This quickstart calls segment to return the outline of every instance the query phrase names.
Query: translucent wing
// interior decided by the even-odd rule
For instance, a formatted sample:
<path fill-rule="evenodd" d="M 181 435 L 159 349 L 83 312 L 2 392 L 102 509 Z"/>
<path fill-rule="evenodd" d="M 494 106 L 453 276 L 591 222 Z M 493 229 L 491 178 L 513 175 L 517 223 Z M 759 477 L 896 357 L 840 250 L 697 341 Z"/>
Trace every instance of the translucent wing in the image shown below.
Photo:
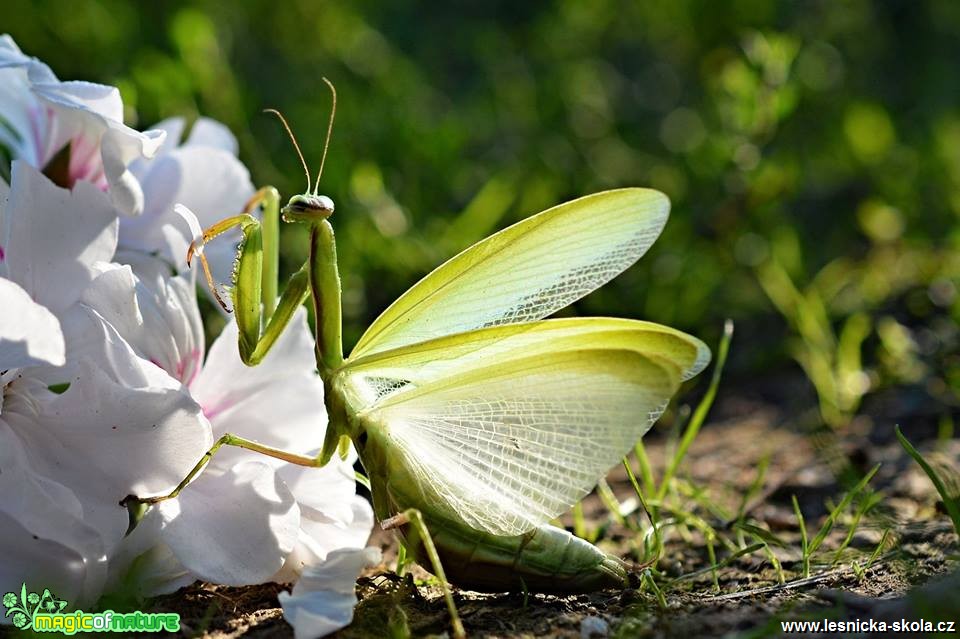
<path fill-rule="evenodd" d="M 407 391 L 443 377 L 448 377 L 485 365 L 560 351 L 609 348 L 633 351 L 666 360 L 679 369 L 683 380 L 691 378 L 700 372 L 710 360 L 710 350 L 703 342 L 680 331 L 654 323 L 614 318 L 563 318 L 542 321 L 493 327 L 443 337 L 351 360 L 342 371 L 340 385 L 354 410 L 361 410 L 396 392 Z"/>
<path fill-rule="evenodd" d="M 473 528 L 499 535 L 522 534 L 562 513 L 594 487 L 600 477 L 627 452 L 652 424 L 679 384 L 679 369 L 665 360 L 627 350 L 601 348 L 556 352 L 502 362 L 394 394 L 358 416 L 370 428 L 378 428 L 389 442 L 392 454 L 401 455 L 420 491 L 431 503 L 425 505 L 453 513 Z"/>
<path fill-rule="evenodd" d="M 351 359 L 435 338 L 480 328 L 541 319 L 566 306 L 612 279 L 642 256 L 660 233 L 668 217 L 669 201 L 662 193 L 646 189 L 631 188 L 597 193 L 558 206 L 524 220 L 468 248 L 433 271 L 392 304 L 367 330 L 352 352 Z"/>

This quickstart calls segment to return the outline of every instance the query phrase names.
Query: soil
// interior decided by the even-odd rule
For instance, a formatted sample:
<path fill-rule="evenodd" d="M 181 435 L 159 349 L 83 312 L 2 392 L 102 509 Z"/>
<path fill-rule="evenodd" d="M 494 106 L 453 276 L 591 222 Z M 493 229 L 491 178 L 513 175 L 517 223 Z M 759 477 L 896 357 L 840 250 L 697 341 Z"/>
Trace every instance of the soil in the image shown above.
<path fill-rule="evenodd" d="M 756 525 L 766 528 L 784 542 L 784 547 L 771 547 L 782 566 L 783 583 L 768 558 L 759 552 L 737 558 L 718 570 L 715 584 L 702 536 L 670 534 L 659 566 L 662 578 L 663 603 L 641 584 L 639 564 L 633 589 L 567 596 L 455 592 L 455 600 L 470 637 L 658 637 L 772 636 L 781 634 L 780 620 L 929 619 L 935 616 L 960 622 L 960 550 L 956 534 L 930 481 L 896 443 L 892 424 L 900 422 L 906 435 L 929 457 L 946 468 L 960 469 L 960 440 L 936 438 L 938 415 L 925 413 L 930 405 L 901 392 L 874 398 L 842 433 L 804 427 L 816 421 L 775 408 L 792 403 L 740 397 L 721 401 L 689 451 L 680 474 L 708 493 L 714 511 L 698 510 L 718 531 L 725 528 L 718 511 L 735 512 L 757 478 L 758 466 L 769 456 L 767 474 L 744 510 Z M 343 638 L 443 635 L 449 632 L 448 616 L 439 592 L 427 573 L 416 567 L 404 578 L 389 570 L 396 546 L 390 534 L 380 532 L 371 541 L 384 549 L 385 563 L 362 576 L 357 585 L 358 603 L 353 624 L 333 636 Z M 280 612 L 276 595 L 287 586 L 272 584 L 241 589 L 198 584 L 154 601 L 151 610 L 179 612 L 183 625 L 181 635 L 211 639 L 293 637 Z M 790 497 L 796 495 L 809 530 L 816 531 L 828 513 L 827 504 L 838 502 L 849 485 L 845 478 L 851 467 L 861 473 L 878 463 L 882 465 L 869 485 L 880 494 L 880 503 L 860 523 L 838 561 L 831 560 L 850 530 L 849 518 L 839 521 L 826 539 L 808 578 L 801 577 L 800 533 Z M 583 503 L 588 529 L 603 527 L 598 546 L 637 564 L 637 531 L 612 521 L 608 510 L 594 494 Z M 660 476 L 670 440 L 661 430 L 644 439 L 656 476 Z M 607 480 L 620 501 L 628 504 L 633 493 L 623 468 L 616 469 Z M 730 554 L 718 543 L 717 560 Z"/>

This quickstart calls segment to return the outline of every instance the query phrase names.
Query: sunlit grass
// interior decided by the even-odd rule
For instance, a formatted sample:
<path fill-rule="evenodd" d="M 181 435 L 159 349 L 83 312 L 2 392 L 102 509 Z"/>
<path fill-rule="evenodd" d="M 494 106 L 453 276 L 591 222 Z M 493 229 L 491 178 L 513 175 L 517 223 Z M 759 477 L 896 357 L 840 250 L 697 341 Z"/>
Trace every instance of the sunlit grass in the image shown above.
<path fill-rule="evenodd" d="M 923 470 L 932 482 L 943 502 L 945 508 L 953 523 L 956 532 L 960 537 L 960 496 L 949 493 L 945 481 L 929 462 L 925 459 L 903 434 L 898 424 L 895 428 L 895 433 L 901 445 L 905 450 Z"/>

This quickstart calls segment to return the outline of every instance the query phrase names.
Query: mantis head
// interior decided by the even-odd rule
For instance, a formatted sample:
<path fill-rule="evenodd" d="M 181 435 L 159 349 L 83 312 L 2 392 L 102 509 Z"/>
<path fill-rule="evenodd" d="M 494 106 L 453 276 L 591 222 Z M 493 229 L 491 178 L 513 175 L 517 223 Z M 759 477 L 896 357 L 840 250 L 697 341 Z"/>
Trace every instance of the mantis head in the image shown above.
<path fill-rule="evenodd" d="M 266 109 L 266 112 L 276 115 L 283 125 L 291 140 L 303 167 L 307 181 L 307 188 L 304 194 L 293 196 L 281 211 L 284 221 L 289 222 L 298 222 L 317 223 L 330 217 L 334 210 L 334 202 L 327 196 L 319 194 L 319 184 L 322 174 L 329 145 L 336 109 L 336 91 L 332 83 L 326 78 L 322 78 L 330 89 L 332 97 L 332 105 L 320 167 L 313 190 L 311 191 L 311 175 L 296 138 L 282 114 L 274 109 Z"/>
<path fill-rule="evenodd" d="M 293 196 L 281 211 L 284 221 L 289 222 L 318 222 L 328 218 L 334 213 L 334 202 L 330 197 L 323 195 L 307 193 Z"/>

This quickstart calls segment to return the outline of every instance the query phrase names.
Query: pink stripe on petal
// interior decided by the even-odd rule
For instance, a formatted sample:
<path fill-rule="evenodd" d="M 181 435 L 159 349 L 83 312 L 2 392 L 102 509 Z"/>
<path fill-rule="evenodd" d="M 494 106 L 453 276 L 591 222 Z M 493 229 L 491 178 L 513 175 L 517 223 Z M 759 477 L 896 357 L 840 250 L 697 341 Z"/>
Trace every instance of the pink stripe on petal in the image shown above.
<path fill-rule="evenodd" d="M 217 404 L 212 407 L 202 406 L 201 409 L 205 417 L 211 422 L 220 414 L 235 406 L 235 403 L 227 401 Z"/>
<path fill-rule="evenodd" d="M 176 366 L 176 378 L 189 387 L 196 378 L 201 368 L 200 364 L 201 354 L 199 350 L 195 348 L 184 358 L 179 361 Z M 184 379 L 187 373 L 189 371 L 188 379 Z"/>
<path fill-rule="evenodd" d="M 100 153 L 99 143 L 82 136 L 76 136 L 71 141 L 71 152 L 69 172 L 69 180 L 71 187 L 79 180 L 84 180 L 92 183 L 103 191 L 107 190 L 108 186 Z"/>

